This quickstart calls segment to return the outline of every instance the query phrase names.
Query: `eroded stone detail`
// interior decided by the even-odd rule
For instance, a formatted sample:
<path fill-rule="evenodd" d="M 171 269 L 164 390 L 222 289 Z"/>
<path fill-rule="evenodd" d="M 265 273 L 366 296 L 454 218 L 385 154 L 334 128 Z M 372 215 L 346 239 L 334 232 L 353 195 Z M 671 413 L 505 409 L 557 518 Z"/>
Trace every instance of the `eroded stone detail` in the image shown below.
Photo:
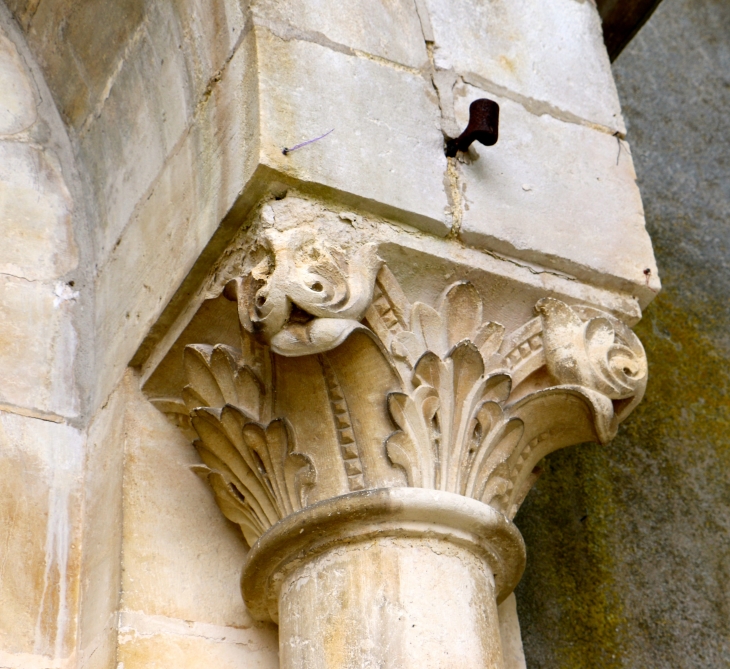
<path fill-rule="evenodd" d="M 314 482 L 314 470 L 308 456 L 293 451 L 293 438 L 286 418 L 271 419 L 271 388 L 265 385 L 261 365 L 249 365 L 242 361 L 241 352 L 224 345 L 214 346 L 191 345 L 185 350 L 185 366 L 188 383 L 183 390 L 183 402 L 188 412 L 189 424 L 183 418 L 183 425 L 197 437 L 194 442 L 204 464 L 196 469 L 208 482 L 224 515 L 239 525 L 248 543 L 252 545 L 260 535 L 282 518 L 306 506 L 306 491 Z"/>
<path fill-rule="evenodd" d="M 312 228 L 296 229 L 283 231 L 269 230 L 262 237 L 262 247 L 267 253 L 247 278 L 235 281 L 236 293 L 242 325 L 250 332 L 261 332 L 274 353 L 286 356 L 306 355 L 330 350 L 340 344 L 350 333 L 361 327 L 359 321 L 371 303 L 375 279 L 382 262 L 377 255 L 375 243 L 364 244 L 347 257 L 340 249 L 317 238 Z"/>
<path fill-rule="evenodd" d="M 181 400 L 158 403 L 192 437 L 205 465 L 198 470 L 209 482 L 225 515 L 240 526 L 249 544 L 280 519 L 310 504 L 358 490 L 405 486 L 440 490 L 474 498 L 513 518 L 538 474 L 537 463 L 554 449 L 589 440 L 608 441 L 643 395 L 648 372 L 643 348 L 631 330 L 615 317 L 592 307 L 570 306 L 551 297 L 536 304 L 537 316 L 505 338 L 504 327 L 485 316 L 482 299 L 473 285 L 460 280 L 446 289 L 435 307 L 421 302 L 410 303 L 390 270 L 379 260 L 374 246 L 366 244 L 347 255 L 315 239 L 305 230 L 296 229 L 283 233 L 267 233 L 266 255 L 250 274 L 228 285 L 229 296 L 238 301 L 242 347 L 189 345 L 185 352 L 186 385 Z"/>

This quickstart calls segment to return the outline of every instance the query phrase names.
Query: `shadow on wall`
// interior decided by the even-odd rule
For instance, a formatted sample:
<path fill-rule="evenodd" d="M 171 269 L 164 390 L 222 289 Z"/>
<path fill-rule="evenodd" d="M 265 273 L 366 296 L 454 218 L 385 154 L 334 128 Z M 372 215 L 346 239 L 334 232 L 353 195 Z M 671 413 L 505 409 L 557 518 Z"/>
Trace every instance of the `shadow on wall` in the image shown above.
<path fill-rule="evenodd" d="M 529 496 L 516 520 L 528 544 L 528 567 L 517 594 L 527 662 L 529 669 L 630 668 L 678 669 L 730 666 L 730 165 L 730 4 L 721 0 L 666 0 L 614 65 L 635 162 L 664 289 L 636 329 L 651 361 L 647 396 L 610 446 L 590 444 L 549 456 L 543 476 Z"/>

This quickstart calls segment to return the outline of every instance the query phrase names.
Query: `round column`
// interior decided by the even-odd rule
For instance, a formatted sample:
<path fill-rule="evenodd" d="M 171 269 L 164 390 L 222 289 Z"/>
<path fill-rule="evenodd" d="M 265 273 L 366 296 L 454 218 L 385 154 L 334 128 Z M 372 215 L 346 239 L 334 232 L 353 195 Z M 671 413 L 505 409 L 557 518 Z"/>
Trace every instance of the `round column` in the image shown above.
<path fill-rule="evenodd" d="M 361 669 L 365 667 L 403 669 L 497 669 L 503 667 L 496 602 L 507 596 L 520 578 L 524 564 L 524 547 L 518 531 L 501 513 L 477 501 L 450 493 L 413 488 L 392 488 L 354 493 L 322 502 L 286 518 L 261 537 L 248 556 L 242 580 L 244 596 L 251 612 L 257 617 L 279 622 L 281 669 Z"/>

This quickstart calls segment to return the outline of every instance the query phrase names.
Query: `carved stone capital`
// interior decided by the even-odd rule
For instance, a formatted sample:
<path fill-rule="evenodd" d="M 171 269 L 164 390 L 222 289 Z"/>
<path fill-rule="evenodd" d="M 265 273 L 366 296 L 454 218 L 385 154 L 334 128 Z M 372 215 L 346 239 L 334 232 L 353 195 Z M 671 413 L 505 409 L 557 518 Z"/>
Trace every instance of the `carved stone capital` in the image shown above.
<path fill-rule="evenodd" d="M 535 307 L 539 315 L 505 338 L 503 326 L 486 318 L 481 298 L 470 282 L 457 282 L 448 287 L 435 306 L 409 302 L 386 265 L 369 281 L 374 254 L 369 248 L 356 258 L 367 266 L 358 280 L 340 271 L 349 265 L 340 259 L 337 274 L 309 269 L 282 277 L 278 269 L 256 275 L 236 297 L 243 318 L 240 350 L 227 345 L 188 345 L 185 351 L 186 382 L 180 402 L 161 401 L 160 407 L 189 427 L 222 511 L 240 525 L 250 545 L 274 523 L 312 503 L 354 491 L 404 485 L 446 491 L 478 499 L 512 519 L 534 480 L 539 459 L 557 448 L 589 440 L 608 441 L 643 394 L 648 373 L 643 348 L 631 330 L 613 316 L 589 307 L 572 307 L 553 298 L 543 298 Z M 329 277 L 339 304 L 367 301 L 343 318 L 331 298 L 314 305 L 293 299 L 311 282 L 323 284 Z M 256 306 L 261 297 L 282 302 L 265 312 Z"/>
<path fill-rule="evenodd" d="M 495 633 L 496 601 L 508 595 L 519 580 L 524 564 L 524 547 L 512 520 L 539 473 L 538 462 L 553 450 L 585 441 L 607 442 L 643 396 L 648 368 L 641 342 L 619 318 L 594 306 L 570 304 L 547 295 L 536 302 L 533 317 L 507 332 L 494 306 L 467 280 L 453 280 L 436 300 L 409 299 L 364 226 L 342 240 L 325 224 L 280 225 L 264 216 L 236 262 L 217 279 L 218 291 L 235 304 L 240 333 L 219 343 L 188 343 L 184 349 L 184 385 L 178 395 L 154 400 L 192 439 L 203 463 L 196 470 L 209 484 L 224 515 L 239 526 L 251 548 L 242 579 L 243 596 L 254 616 L 281 622 L 285 639 L 308 638 L 315 647 L 323 629 L 299 624 L 305 602 L 295 594 L 307 579 L 329 583 L 318 597 L 346 596 L 330 572 L 358 562 L 353 546 L 372 545 L 395 580 L 406 579 L 400 554 L 405 544 L 468 553 L 481 577 L 454 576 L 479 583 L 479 597 L 490 599 L 491 623 L 474 624 L 472 641 Z M 360 666 L 378 655 L 359 655 L 348 664 L 327 663 L 324 646 L 319 654 L 290 649 L 291 666 Z M 486 650 L 462 666 L 499 666 L 498 651 Z M 371 575 L 368 587 L 378 588 L 377 575 Z M 437 569 L 422 555 L 424 570 Z M 363 643 L 344 630 L 348 643 Z M 400 603 L 419 597 L 411 591 Z M 342 616 L 356 615 L 344 606 Z M 336 556 L 351 555 L 343 564 Z"/>

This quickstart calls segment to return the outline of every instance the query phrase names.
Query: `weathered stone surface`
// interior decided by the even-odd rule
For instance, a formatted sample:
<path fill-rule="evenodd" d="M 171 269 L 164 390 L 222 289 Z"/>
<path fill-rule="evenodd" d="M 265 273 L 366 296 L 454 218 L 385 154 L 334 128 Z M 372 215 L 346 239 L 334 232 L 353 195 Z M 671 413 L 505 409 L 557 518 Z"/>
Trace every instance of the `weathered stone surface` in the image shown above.
<path fill-rule="evenodd" d="M 248 2 L 244 0 L 176 0 L 171 6 L 176 16 L 177 29 L 172 29 L 178 41 L 178 48 L 185 56 L 187 75 L 191 83 L 191 99 L 198 104 L 212 87 L 235 51 L 247 29 L 248 13 Z M 159 15 L 166 16 L 169 9 L 162 7 L 147 7 L 148 15 L 150 23 L 157 23 Z M 164 31 L 160 30 L 161 26 L 149 29 L 152 41 L 165 39 Z M 158 51 L 159 56 L 165 53 L 172 56 L 168 51 Z"/>
<path fill-rule="evenodd" d="M 223 67 L 241 36 L 246 20 L 244 3 L 234 0 L 217 0 L 211 3 L 192 0 L 146 5 L 138 0 L 125 0 L 109 6 L 105 3 L 83 6 L 64 0 L 51 0 L 40 3 L 9 2 L 9 6 L 21 24 L 41 62 L 45 75 L 65 119 L 75 130 L 79 130 L 96 114 L 103 114 L 104 100 L 116 83 L 115 78 L 127 67 L 136 67 L 136 52 L 143 42 L 154 44 L 160 40 L 171 39 L 177 42 L 174 50 L 157 51 L 158 58 L 145 73 L 150 79 L 165 87 L 164 78 L 169 60 L 181 55 L 185 61 L 186 77 L 191 86 L 191 108 L 218 72 Z M 131 106 L 141 100 L 130 98 Z"/>
<path fill-rule="evenodd" d="M 0 106 L 0 135 L 13 135 L 29 128 L 35 121 L 37 117 L 35 98 L 33 87 L 16 47 L 4 34 L 0 28 L 0 90 L 4 91 Z"/>
<path fill-rule="evenodd" d="M 420 75 L 296 39 L 284 40 L 265 29 L 256 28 L 261 106 L 261 153 L 263 162 L 292 177 L 349 193 L 375 206 L 395 208 L 403 212 L 407 221 L 424 231 L 444 236 L 450 229 L 449 208 L 444 185 L 445 161 L 438 104 L 430 81 Z M 332 129 L 332 133 L 322 140 L 288 155 L 282 155 L 282 149 L 321 135 Z"/>
<path fill-rule="evenodd" d="M 139 29 L 144 14 L 141 0 L 124 0 L 110 4 L 104 3 L 81 4 L 64 0 L 55 2 L 42 2 L 37 4 L 28 29 L 29 43 L 40 55 L 45 77 L 54 93 L 62 116 L 73 128 L 80 128 L 102 97 L 108 81 L 123 58 L 128 42 Z"/>
<path fill-rule="evenodd" d="M 493 578 L 485 564 L 467 549 L 424 538 L 394 538 L 345 545 L 305 563 L 284 581 L 279 605 L 281 666 L 312 669 L 351 668 L 388 665 L 402 669 L 478 669 L 503 667 L 500 639 L 493 634 L 497 621 Z"/>
<path fill-rule="evenodd" d="M 6 33 L 4 28 L 0 27 L 0 90 L 4 91 L 0 105 L 0 234 L 6 242 L 0 248 L 0 273 L 34 281 L 55 279 L 76 268 L 78 261 L 72 226 L 73 203 L 59 165 L 57 147 L 48 141 L 47 117 L 49 112 L 47 103 L 42 110 L 34 80 L 16 45 Z"/>
<path fill-rule="evenodd" d="M 173 3 L 156 3 L 146 10 L 146 25 L 139 37 L 130 41 L 127 54 L 116 72 L 110 74 L 109 91 L 100 108 L 84 128 L 79 139 L 80 148 L 98 208 L 99 220 L 94 232 L 98 263 L 104 263 L 136 209 L 149 193 L 165 164 L 180 147 L 185 132 L 189 130 L 200 103 L 205 104 L 211 88 L 220 76 L 240 39 L 244 24 L 243 12 L 236 2 L 199 3 L 191 2 L 176 7 Z"/>
<path fill-rule="evenodd" d="M 505 665 L 505 669 L 527 669 L 521 636 L 520 626 L 516 606 L 516 600 L 514 592 L 499 605 L 498 610 L 503 657 Z"/>
<path fill-rule="evenodd" d="M 124 487 L 124 530 L 122 608 L 126 611 L 138 611 L 148 615 L 232 627 L 247 628 L 253 625 L 241 599 L 238 584 L 246 549 L 234 526 L 222 517 L 204 483 L 189 467 L 199 463 L 194 449 L 143 396 L 137 395 L 128 400 L 129 417 L 126 436 L 126 463 Z"/>
<path fill-rule="evenodd" d="M 428 58 L 421 26 L 413 0 L 400 0 L 384 3 L 379 0 L 366 0 L 356 4 L 339 2 L 335 0 L 293 0 L 255 0 L 251 5 L 256 22 L 260 24 L 285 23 L 293 30 L 308 33 L 308 39 L 328 41 L 414 68 L 422 68 L 428 65 Z M 285 26 L 280 26 L 280 30 L 286 30 Z"/>
<path fill-rule="evenodd" d="M 613 130 L 624 131 L 619 103 L 601 33 L 600 19 L 593 3 L 570 0 L 487 0 L 426 0 L 435 34 L 435 63 L 437 67 L 453 71 L 462 76 L 476 75 L 492 94 L 508 97 L 515 95 L 541 112 L 602 125 Z"/>
<path fill-rule="evenodd" d="M 75 415 L 78 411 L 79 401 L 75 384 L 74 358 L 78 342 L 78 336 L 71 321 L 75 300 L 73 289 L 60 282 L 53 285 L 37 283 L 6 276 L 0 278 L 0 402 L 66 415 Z"/>
<path fill-rule="evenodd" d="M 21 277 L 33 281 L 55 279 L 74 269 L 78 262 L 71 221 L 73 205 L 63 178 L 48 153 L 32 145 L 11 141 L 0 141 L 0 234 L 5 242 L 0 247 L 0 273 Z"/>
<path fill-rule="evenodd" d="M 124 63 L 105 102 L 103 113 L 93 122 L 80 139 L 81 156 L 88 171 L 97 204 L 98 222 L 94 229 L 95 243 L 99 264 L 105 261 L 142 197 L 159 174 L 168 155 L 169 147 L 165 146 L 163 130 L 167 125 L 164 111 L 171 111 L 170 130 L 174 127 L 178 138 L 183 129 L 180 116 L 184 119 L 184 90 L 176 90 L 166 109 L 159 106 L 159 97 L 151 91 L 161 89 L 150 76 L 150 60 L 156 59 L 148 41 L 137 44 L 131 55 L 135 59 Z M 170 65 L 174 65 L 175 58 L 168 58 Z"/>
<path fill-rule="evenodd" d="M 26 28 L 31 46 L 38 52 L 46 76 L 64 118 L 78 134 L 80 151 L 99 218 L 94 233 L 99 262 L 105 261 L 136 206 L 142 200 L 191 121 L 196 108 L 207 97 L 241 39 L 247 17 L 239 1 L 156 3 L 144 8 L 137 0 L 126 0 L 108 9 L 103 5 L 81 8 L 61 0 L 53 0 L 35 8 L 14 4 L 13 11 Z M 99 29 L 89 27 L 99 21 Z"/>
<path fill-rule="evenodd" d="M 91 645 L 81 651 L 78 657 L 78 665 L 80 669 L 111 669 L 118 666 L 117 659 L 118 655 L 117 648 L 117 634 L 118 614 L 115 614 L 112 620 L 109 621 L 110 625 L 109 629 L 104 631 Z"/>
<path fill-rule="evenodd" d="M 98 369 L 103 370 L 98 387 L 99 397 L 105 397 L 118 381 L 141 341 L 247 183 L 256 165 L 257 153 L 256 133 L 257 99 L 255 86 L 254 47 L 250 33 L 232 58 L 218 83 L 199 111 L 198 121 L 169 159 L 151 188 L 149 197 L 140 205 L 105 265 L 100 268 L 97 283 Z"/>
<path fill-rule="evenodd" d="M 77 293 L 64 275 L 77 270 L 78 259 L 72 226 L 73 205 L 62 171 L 70 165 L 67 141 L 50 96 L 16 25 L 2 4 L 0 11 L 0 233 L 3 243 L 0 252 L 0 530 L 0 666 L 16 669 L 41 669 L 63 667 L 74 661 L 79 622 L 79 569 L 82 547 L 83 465 L 84 433 L 64 423 L 63 416 L 76 417 L 80 407 L 76 378 L 77 333 L 75 327 Z"/>
<path fill-rule="evenodd" d="M 124 453 L 126 434 L 125 418 L 135 376 L 128 372 L 127 377 L 115 390 L 92 420 L 88 429 L 85 463 L 83 522 L 83 553 L 81 563 L 81 597 L 82 605 L 79 621 L 79 636 L 80 662 L 83 669 L 104 669 L 116 665 L 116 651 L 118 612 L 121 586 L 122 522 L 122 480 L 124 472 Z"/>
<path fill-rule="evenodd" d="M 80 558 L 80 540 L 83 452 L 84 438 L 78 431 L 64 424 L 0 412 L 0 488 L 4 492 L 0 498 L 0 536 L 2 540 L 0 564 L 0 663 L 4 666 L 41 666 L 41 659 L 24 658 L 33 655 L 44 656 L 47 663 L 70 656 L 75 646 L 79 590 L 78 577 L 78 562 Z M 15 654 L 28 664 L 16 663 Z"/>
<path fill-rule="evenodd" d="M 277 639 L 274 630 L 260 631 L 210 625 L 161 617 L 127 613 L 122 613 L 120 623 L 119 667 L 123 665 L 125 669 L 142 669 L 157 668 L 196 669 L 213 666 L 219 669 L 278 669 Z"/>
<path fill-rule="evenodd" d="M 529 562 L 517 599 L 529 667 L 696 669 L 727 666 L 730 656 L 730 558 L 729 487 L 730 455 L 730 250 L 728 157 L 730 132 L 730 3 L 707 0 L 665 0 L 614 65 L 640 185 L 664 287 L 636 329 L 646 348 L 651 367 L 646 399 L 609 447 L 589 446 L 549 457 L 544 472 L 516 520 L 526 538 L 529 555 L 543 554 L 546 559 Z"/>
<path fill-rule="evenodd" d="M 549 115 L 535 116 L 516 102 L 493 95 L 501 106 L 499 142 L 490 148 L 474 144 L 478 161 L 458 165 L 464 204 L 460 236 L 467 244 L 500 252 L 565 272 L 591 283 L 631 291 L 645 305 L 653 298 L 659 286 L 656 266 L 649 237 L 645 229 L 642 205 L 628 148 L 615 137 L 577 124 L 558 120 Z M 471 101 L 485 94 L 472 86 L 459 86 L 455 102 L 457 117 L 464 126 L 468 120 L 468 107 Z M 649 278 L 643 271 L 649 268 Z"/>

